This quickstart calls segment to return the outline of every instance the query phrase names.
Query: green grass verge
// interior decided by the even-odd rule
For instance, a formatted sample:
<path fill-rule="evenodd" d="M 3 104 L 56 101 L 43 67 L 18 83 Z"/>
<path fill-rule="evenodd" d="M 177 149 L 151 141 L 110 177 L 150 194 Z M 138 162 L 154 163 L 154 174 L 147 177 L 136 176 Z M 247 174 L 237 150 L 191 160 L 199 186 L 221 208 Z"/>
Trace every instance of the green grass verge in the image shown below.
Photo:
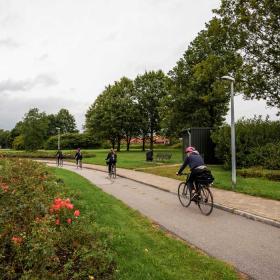
<path fill-rule="evenodd" d="M 138 168 L 157 166 L 160 166 L 164 164 L 174 164 L 178 163 L 182 161 L 182 153 L 180 149 L 160 149 L 154 150 L 154 158 L 156 158 L 156 154 L 162 152 L 167 152 L 172 154 L 171 160 L 166 160 L 162 162 L 152 161 L 154 162 L 146 162 L 146 153 L 138 150 L 134 150 L 128 151 L 130 152 L 124 151 L 117 152 L 118 160 L 117 165 L 121 168 L 133 169 Z M 96 156 L 93 158 L 87 158 L 82 161 L 88 163 L 101 165 L 105 165 L 105 159 L 108 153 L 108 150 L 95 150 L 94 152 Z"/>
<path fill-rule="evenodd" d="M 280 200 L 280 186 L 279 182 L 270 180 L 263 178 L 245 178 L 241 176 L 237 176 L 237 181 L 236 192 L 244 193 L 249 195 L 262 197 L 276 200 Z M 231 171 L 227 171 L 221 166 L 213 165 L 209 166 L 215 178 L 214 187 L 227 190 L 232 190 L 231 185 Z M 137 169 L 140 171 L 176 179 L 179 179 L 176 173 L 179 169 L 179 165 L 177 166 L 172 166 L 158 167 L 142 169 Z"/>
<path fill-rule="evenodd" d="M 65 170 L 52 168 L 55 175 L 63 180 L 70 191 L 79 191 L 79 199 L 73 203 L 80 209 L 82 215 L 91 215 L 95 213 L 95 221 L 99 227 L 112 233 L 112 248 L 115 253 L 117 261 L 117 279 L 131 279 L 135 280 L 152 279 L 150 280 L 163 279 L 169 280 L 182 279 L 196 280 L 203 279 L 240 279 L 238 274 L 231 266 L 213 258 L 205 255 L 182 242 L 171 237 L 137 212 L 129 208 L 115 198 L 103 192 L 94 186 L 87 180 L 77 174 Z"/>
<path fill-rule="evenodd" d="M 134 169 L 167 177 L 179 179 L 175 174 L 179 167 L 169 166 L 167 167 L 162 165 L 173 165 L 182 163 L 182 153 L 181 149 L 159 149 L 154 149 L 154 159 L 157 153 L 162 152 L 172 153 L 171 159 L 163 162 L 146 162 L 146 153 L 138 149 L 132 149 L 129 152 L 121 150 L 118 154 L 118 161 L 117 166 L 121 168 Z M 252 168 L 248 169 L 244 169 L 238 170 L 238 174 L 242 174 L 244 176 L 237 176 L 237 186 L 236 191 L 247 194 L 276 200 L 280 200 L 280 186 L 279 182 L 270 180 L 267 178 L 278 178 L 280 175 L 280 171 L 278 170 L 273 171 L 269 170 L 260 170 L 260 168 Z M 211 169 L 215 177 L 215 187 L 228 190 L 231 190 L 231 172 L 225 169 L 221 166 L 210 166 Z M 84 158 L 82 162 L 87 163 L 101 165 L 105 165 L 105 159 L 109 150 L 107 149 L 100 149 L 96 150 L 82 150 L 84 157 L 89 156 L 88 158 Z M 43 158 L 50 154 L 52 158 L 56 151 L 45 151 L 41 150 L 36 153 L 32 154 L 33 157 L 40 157 L 39 152 Z M 24 152 L 21 151 L 5 150 L 2 152 L 0 150 L 0 156 L 3 152 L 8 153 L 14 156 L 23 156 Z M 74 157 L 75 151 L 69 150 L 65 150 L 64 153 Z M 251 178 L 245 178 L 244 175 L 249 176 L 254 176 Z M 24 156 L 28 156 L 27 152 Z M 94 155 L 94 157 L 90 157 L 90 155 Z"/>

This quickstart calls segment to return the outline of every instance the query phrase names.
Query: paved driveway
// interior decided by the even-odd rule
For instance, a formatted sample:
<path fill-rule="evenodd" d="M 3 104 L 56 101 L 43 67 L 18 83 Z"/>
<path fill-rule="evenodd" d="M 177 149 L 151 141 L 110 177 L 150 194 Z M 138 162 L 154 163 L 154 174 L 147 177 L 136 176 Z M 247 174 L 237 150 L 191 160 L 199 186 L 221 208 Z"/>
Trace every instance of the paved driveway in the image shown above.
<path fill-rule="evenodd" d="M 148 217 L 185 240 L 201 249 L 210 255 L 230 263 L 234 265 L 239 270 L 249 275 L 255 279 L 272 280 L 280 280 L 280 230 L 278 228 L 255 221 L 217 209 L 214 209 L 212 214 L 208 217 L 203 216 L 196 205 L 191 205 L 188 209 L 181 206 L 176 195 L 172 193 L 167 192 L 124 178 L 118 178 L 112 181 L 108 178 L 106 173 L 87 169 L 79 170 L 71 166 L 66 166 L 63 168 L 76 172 L 85 177 L 104 191 L 116 197 L 132 208 L 139 210 L 142 214 Z"/>

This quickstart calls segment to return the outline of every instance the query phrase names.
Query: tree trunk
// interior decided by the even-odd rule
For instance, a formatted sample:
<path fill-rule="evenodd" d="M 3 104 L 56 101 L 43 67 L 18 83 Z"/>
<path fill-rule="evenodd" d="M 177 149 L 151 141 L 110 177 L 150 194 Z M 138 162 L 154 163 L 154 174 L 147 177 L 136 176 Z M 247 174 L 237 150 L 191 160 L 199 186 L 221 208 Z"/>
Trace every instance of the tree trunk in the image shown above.
<path fill-rule="evenodd" d="M 150 150 L 153 150 L 153 129 L 151 129 L 150 138 Z"/>
<path fill-rule="evenodd" d="M 115 139 L 111 139 L 112 148 L 115 149 Z"/>
<path fill-rule="evenodd" d="M 146 138 L 144 133 L 143 135 L 142 142 L 142 151 L 145 151 L 145 142 Z"/>
<path fill-rule="evenodd" d="M 120 136 L 119 138 L 118 136 L 117 143 L 117 151 L 120 152 L 121 140 Z"/>
<path fill-rule="evenodd" d="M 126 137 L 126 145 L 127 143 L 126 147 L 127 145 L 126 150 L 129 151 L 131 137 L 127 136 Z"/>

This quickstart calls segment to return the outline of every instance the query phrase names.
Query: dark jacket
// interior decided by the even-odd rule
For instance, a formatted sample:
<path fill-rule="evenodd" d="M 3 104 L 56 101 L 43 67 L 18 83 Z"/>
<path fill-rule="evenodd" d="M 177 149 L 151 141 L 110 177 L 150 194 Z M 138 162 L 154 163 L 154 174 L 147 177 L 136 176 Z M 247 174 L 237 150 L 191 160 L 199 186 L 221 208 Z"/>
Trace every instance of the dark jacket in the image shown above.
<path fill-rule="evenodd" d="M 188 156 L 185 158 L 184 162 L 180 168 L 178 172 L 180 175 L 184 169 L 185 169 L 188 164 L 192 172 L 196 167 L 198 167 L 204 165 L 204 161 L 202 157 L 197 153 L 193 152 L 195 153 L 192 153 Z"/>
<path fill-rule="evenodd" d="M 115 164 L 117 161 L 117 155 L 115 153 L 109 152 L 106 159 L 107 163 L 111 164 Z"/>
<path fill-rule="evenodd" d="M 56 158 L 61 159 L 63 159 L 63 155 L 61 151 L 57 151 L 56 156 Z"/>
<path fill-rule="evenodd" d="M 76 160 L 82 160 L 83 156 L 82 158 L 82 153 L 80 152 L 76 152 L 75 157 Z"/>

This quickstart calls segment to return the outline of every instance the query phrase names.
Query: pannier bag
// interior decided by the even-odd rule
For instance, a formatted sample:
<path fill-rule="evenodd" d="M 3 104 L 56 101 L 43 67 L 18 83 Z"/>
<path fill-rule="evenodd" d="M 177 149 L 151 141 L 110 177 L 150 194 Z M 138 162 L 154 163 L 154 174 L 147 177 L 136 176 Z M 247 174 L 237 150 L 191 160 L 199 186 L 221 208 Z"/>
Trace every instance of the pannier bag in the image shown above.
<path fill-rule="evenodd" d="M 214 180 L 214 178 L 210 170 L 206 170 L 204 171 L 200 174 L 196 176 L 196 182 L 199 184 L 211 184 Z"/>

